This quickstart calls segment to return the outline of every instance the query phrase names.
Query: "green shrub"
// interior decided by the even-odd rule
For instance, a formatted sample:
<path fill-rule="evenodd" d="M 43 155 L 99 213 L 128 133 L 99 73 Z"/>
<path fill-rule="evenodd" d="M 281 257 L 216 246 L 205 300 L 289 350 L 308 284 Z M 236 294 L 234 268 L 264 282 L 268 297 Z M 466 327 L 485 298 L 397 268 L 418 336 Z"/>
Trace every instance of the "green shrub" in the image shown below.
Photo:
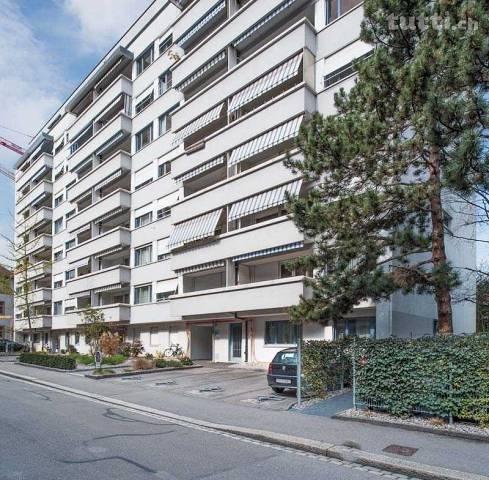
<path fill-rule="evenodd" d="M 121 354 L 114 354 L 116 355 L 102 357 L 102 364 L 105 365 L 118 365 L 125 362 L 127 359 L 127 357 Z"/>
<path fill-rule="evenodd" d="M 166 360 L 166 365 L 167 367 L 176 368 L 182 368 L 184 365 L 178 360 Z"/>
<path fill-rule="evenodd" d="M 193 365 L 193 361 L 188 357 L 185 356 L 185 357 L 180 358 L 180 363 L 184 366 L 189 366 Z"/>
<path fill-rule="evenodd" d="M 164 359 L 156 359 L 154 363 L 155 364 L 155 368 L 166 368 L 167 366 L 167 361 Z"/>
<path fill-rule="evenodd" d="M 76 368 L 76 361 L 73 356 L 53 355 L 42 353 L 27 353 L 23 352 L 19 357 L 19 362 L 30 364 L 43 366 L 51 368 L 55 368 L 68 370 L 72 370 Z"/>
<path fill-rule="evenodd" d="M 78 354 L 73 356 L 78 364 L 87 365 L 91 365 L 95 363 L 95 361 L 94 356 L 86 354 Z"/>
<path fill-rule="evenodd" d="M 185 357 L 180 360 L 170 359 L 156 359 L 155 362 L 155 368 L 165 368 L 169 367 L 174 368 L 181 368 L 185 366 L 192 365 L 192 361 L 187 357 Z"/>

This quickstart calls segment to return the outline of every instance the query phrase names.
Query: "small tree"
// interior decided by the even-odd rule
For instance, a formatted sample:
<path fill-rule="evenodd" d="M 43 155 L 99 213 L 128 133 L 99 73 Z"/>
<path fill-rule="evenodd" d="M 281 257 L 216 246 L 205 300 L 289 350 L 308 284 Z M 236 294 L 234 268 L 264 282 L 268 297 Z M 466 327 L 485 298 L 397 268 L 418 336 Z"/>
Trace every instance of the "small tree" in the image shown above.
<path fill-rule="evenodd" d="M 93 355 L 100 350 L 100 340 L 103 334 L 111 332 L 109 326 L 104 323 L 104 313 L 101 311 L 93 308 L 89 308 L 81 313 L 84 325 L 83 328 L 83 332 L 85 336 L 85 340 L 88 344 L 90 348 L 90 353 Z"/>
<path fill-rule="evenodd" d="M 118 353 L 121 343 L 121 338 L 118 333 L 104 332 L 100 337 L 99 341 L 101 352 L 105 355 L 114 355 Z"/>

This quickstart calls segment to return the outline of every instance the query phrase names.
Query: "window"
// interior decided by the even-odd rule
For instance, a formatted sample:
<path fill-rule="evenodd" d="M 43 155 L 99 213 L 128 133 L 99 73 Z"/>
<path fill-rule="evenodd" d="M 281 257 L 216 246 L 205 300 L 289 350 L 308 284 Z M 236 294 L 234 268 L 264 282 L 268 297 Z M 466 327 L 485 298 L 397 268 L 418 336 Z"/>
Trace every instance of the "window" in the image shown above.
<path fill-rule="evenodd" d="M 152 245 L 146 245 L 146 246 L 139 248 L 135 249 L 135 266 L 140 266 L 145 265 L 151 263 L 152 257 Z"/>
<path fill-rule="evenodd" d="M 163 40 L 159 45 L 159 54 L 161 55 L 165 52 L 172 46 L 173 42 L 173 35 L 171 34 Z"/>
<path fill-rule="evenodd" d="M 68 250 L 76 246 L 76 239 L 74 239 L 67 241 L 65 244 L 65 249 Z"/>
<path fill-rule="evenodd" d="M 2 301 L 0 303 L 0 315 L 5 315 L 5 303 L 6 302 Z"/>
<path fill-rule="evenodd" d="M 152 103 L 154 99 L 154 93 L 153 91 L 136 104 L 135 109 L 135 113 L 137 114 L 139 113 Z"/>
<path fill-rule="evenodd" d="M 65 272 L 65 280 L 69 280 L 75 278 L 75 269 L 68 271 Z"/>
<path fill-rule="evenodd" d="M 163 208 L 158 210 L 157 213 L 157 218 L 160 219 L 162 219 L 171 216 L 171 207 L 165 207 Z"/>
<path fill-rule="evenodd" d="M 54 233 L 56 234 L 60 232 L 63 228 L 63 217 L 60 218 L 55 220 L 54 225 Z"/>
<path fill-rule="evenodd" d="M 150 303 L 152 299 L 152 286 L 150 285 L 144 285 L 146 286 L 135 287 L 134 294 L 134 303 L 137 304 Z"/>
<path fill-rule="evenodd" d="M 136 218 L 135 219 L 135 228 L 138 228 L 148 224 L 151 223 L 152 219 L 152 212 L 148 212 Z"/>
<path fill-rule="evenodd" d="M 168 174 L 171 173 L 171 163 L 172 162 L 168 161 L 158 166 L 158 177 L 160 177 Z"/>
<path fill-rule="evenodd" d="M 291 323 L 287 320 L 281 321 L 267 321 L 265 324 L 265 344 L 274 344 L 283 345 L 296 344 L 297 340 L 298 326 Z"/>
<path fill-rule="evenodd" d="M 158 346 L 159 344 L 159 331 L 157 327 L 151 327 L 150 330 L 150 345 L 153 346 Z"/>
<path fill-rule="evenodd" d="M 139 132 L 136 135 L 136 152 L 140 150 L 150 143 L 152 143 L 151 142 L 153 138 L 153 124 L 151 123 L 145 127 Z"/>
<path fill-rule="evenodd" d="M 56 315 L 61 315 L 62 313 L 62 301 L 55 301 L 57 302 L 53 302 L 53 314 Z"/>
<path fill-rule="evenodd" d="M 67 220 L 72 217 L 76 213 L 76 209 L 73 209 L 67 213 L 66 212 L 66 216 L 65 216 Z"/>
<path fill-rule="evenodd" d="M 162 261 L 167 259 L 170 258 L 170 254 L 168 246 L 168 243 L 169 237 L 168 237 L 158 240 L 157 245 L 157 259 L 158 261 Z"/>
<path fill-rule="evenodd" d="M 55 196 L 54 202 L 54 206 L 56 207 L 60 205 L 62 203 L 64 199 L 64 195 L 62 194 L 56 197 Z"/>
<path fill-rule="evenodd" d="M 156 295 L 156 301 L 159 302 L 167 301 L 170 298 L 168 297 L 175 294 L 175 292 L 173 291 L 169 291 L 167 292 L 158 292 Z"/>
<path fill-rule="evenodd" d="M 53 285 L 54 289 L 62 288 L 63 286 L 63 281 L 61 280 L 57 280 L 59 281 L 55 281 Z"/>
<path fill-rule="evenodd" d="M 154 49 L 152 44 L 151 46 L 146 49 L 136 60 L 136 70 L 138 76 L 140 74 L 149 67 L 153 61 L 154 53 Z"/>
<path fill-rule="evenodd" d="M 79 332 L 75 332 L 75 342 L 74 340 L 75 345 L 79 345 L 80 343 L 80 336 Z"/>
<path fill-rule="evenodd" d="M 290 259 L 292 260 L 285 261 L 280 263 L 280 278 L 288 278 L 298 276 L 306 276 L 313 277 L 313 272 L 300 265 L 294 265 L 294 261 L 298 259 Z"/>
<path fill-rule="evenodd" d="M 171 109 L 160 116 L 158 120 L 159 124 L 159 134 L 160 136 L 171 130 L 172 122 L 172 115 L 173 109 Z"/>
<path fill-rule="evenodd" d="M 325 4 L 326 6 L 326 24 L 328 24 L 336 19 L 360 3 L 363 0 L 326 0 Z"/>
<path fill-rule="evenodd" d="M 169 69 L 159 77 L 159 95 L 163 94 L 172 87 L 172 73 Z"/>
<path fill-rule="evenodd" d="M 62 260 L 63 256 L 63 250 L 59 250 L 59 251 L 54 252 L 54 261 L 56 262 Z"/>
<path fill-rule="evenodd" d="M 363 318 L 350 318 L 337 320 L 334 325 L 334 335 L 335 339 L 341 339 L 348 336 L 357 336 L 363 338 L 375 338 L 376 334 L 376 321 L 374 317 L 367 317 Z"/>
<path fill-rule="evenodd" d="M 346 78 L 353 74 L 356 70 L 352 61 L 328 74 L 324 76 L 324 88 L 328 88 L 341 80 Z M 371 56 L 372 52 L 370 51 L 361 56 L 356 59 L 357 62 L 362 61 Z"/>

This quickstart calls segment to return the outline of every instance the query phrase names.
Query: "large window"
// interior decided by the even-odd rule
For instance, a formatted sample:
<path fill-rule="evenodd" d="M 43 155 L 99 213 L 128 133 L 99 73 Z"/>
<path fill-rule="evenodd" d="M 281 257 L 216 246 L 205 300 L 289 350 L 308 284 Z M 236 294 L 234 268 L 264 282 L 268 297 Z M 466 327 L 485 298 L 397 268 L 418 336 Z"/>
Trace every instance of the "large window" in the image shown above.
<path fill-rule="evenodd" d="M 170 173 L 171 173 L 171 161 L 167 161 L 160 165 L 159 164 L 158 171 L 158 177 L 161 177 Z"/>
<path fill-rule="evenodd" d="M 75 278 L 75 269 L 68 271 L 65 272 L 65 280 L 69 280 Z"/>
<path fill-rule="evenodd" d="M 326 12 L 326 24 L 328 24 L 336 19 L 354 7 L 362 2 L 364 0 L 325 0 Z"/>
<path fill-rule="evenodd" d="M 53 314 L 56 315 L 61 315 L 62 313 L 62 301 L 55 301 L 57 302 L 53 302 Z"/>
<path fill-rule="evenodd" d="M 152 286 L 150 285 L 145 285 L 143 286 L 135 287 L 134 292 L 134 303 L 137 304 L 150 303 L 152 300 Z"/>
<path fill-rule="evenodd" d="M 135 228 L 138 228 L 148 224 L 151 223 L 152 219 L 152 212 L 149 212 L 135 218 Z"/>
<path fill-rule="evenodd" d="M 291 323 L 287 320 L 279 321 L 267 321 L 265 324 L 265 344 L 270 345 L 285 345 L 296 344 L 297 338 L 298 326 Z"/>
<path fill-rule="evenodd" d="M 152 103 L 154 99 L 154 93 L 152 92 L 149 94 L 137 103 L 135 107 L 135 113 L 137 114 L 139 113 Z"/>
<path fill-rule="evenodd" d="M 159 77 L 159 95 L 162 95 L 172 87 L 172 72 L 169 70 L 165 72 Z"/>
<path fill-rule="evenodd" d="M 172 113 L 174 109 L 171 109 L 160 116 L 158 122 L 159 120 L 159 135 L 162 135 L 171 130 L 172 124 Z"/>
<path fill-rule="evenodd" d="M 54 225 L 54 233 L 56 234 L 60 232 L 63 228 L 63 217 L 60 218 L 55 220 Z"/>
<path fill-rule="evenodd" d="M 60 196 L 55 197 L 54 204 L 55 207 L 59 206 L 62 203 L 64 199 L 64 195 L 62 194 L 58 195 Z"/>
<path fill-rule="evenodd" d="M 152 259 L 152 245 L 146 245 L 146 246 L 139 248 L 135 249 L 135 266 L 140 266 L 145 265 L 151 263 Z"/>
<path fill-rule="evenodd" d="M 340 339 L 349 336 L 357 336 L 363 338 L 375 338 L 376 334 L 376 321 L 374 317 L 369 317 L 363 318 L 354 318 L 342 319 L 335 322 L 334 329 L 334 333 L 335 339 Z"/>
<path fill-rule="evenodd" d="M 153 136 L 153 127 L 152 123 L 143 128 L 140 132 L 139 131 L 136 135 L 136 152 L 140 150 L 150 143 L 152 142 Z"/>
<path fill-rule="evenodd" d="M 136 71 L 137 75 L 141 74 L 144 70 L 150 66 L 153 61 L 154 56 L 153 45 L 152 45 L 142 53 L 136 60 Z"/>

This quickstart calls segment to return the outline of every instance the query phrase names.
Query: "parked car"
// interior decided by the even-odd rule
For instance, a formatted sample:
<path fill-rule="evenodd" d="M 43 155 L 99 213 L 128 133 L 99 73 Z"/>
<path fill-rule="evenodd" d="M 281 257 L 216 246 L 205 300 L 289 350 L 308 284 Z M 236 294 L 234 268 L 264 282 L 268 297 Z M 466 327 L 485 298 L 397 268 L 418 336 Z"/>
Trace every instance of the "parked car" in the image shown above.
<path fill-rule="evenodd" d="M 268 384 L 275 393 L 282 393 L 286 388 L 291 389 L 297 389 L 297 348 L 288 348 L 277 353 L 270 364 L 269 363 L 267 378 Z"/>
<path fill-rule="evenodd" d="M 24 344 L 10 340 L 6 339 L 0 339 L 0 353 L 9 352 L 17 352 L 22 351 L 24 350 L 26 346 Z"/>

